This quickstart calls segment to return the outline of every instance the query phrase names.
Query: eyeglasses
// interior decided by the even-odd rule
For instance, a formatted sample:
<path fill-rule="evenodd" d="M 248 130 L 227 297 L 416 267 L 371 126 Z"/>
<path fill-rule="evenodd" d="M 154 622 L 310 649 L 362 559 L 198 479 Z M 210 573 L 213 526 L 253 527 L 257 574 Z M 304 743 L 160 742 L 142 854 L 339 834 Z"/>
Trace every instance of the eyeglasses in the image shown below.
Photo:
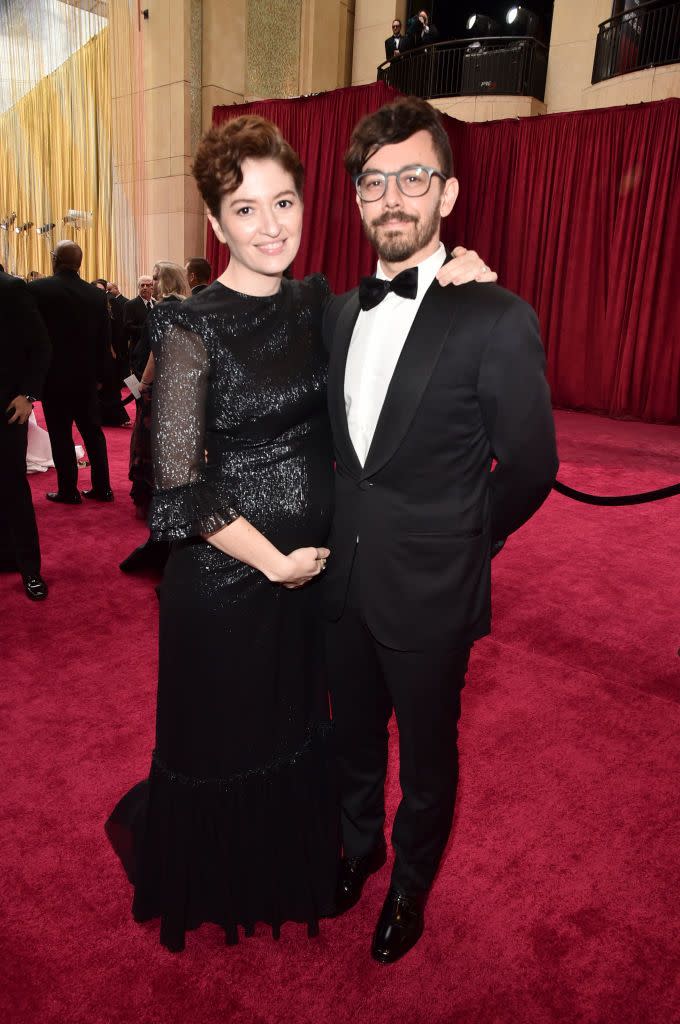
<path fill-rule="evenodd" d="M 399 191 L 404 195 L 412 198 L 419 197 L 427 193 L 431 186 L 432 177 L 436 176 L 443 181 L 447 180 L 444 174 L 434 168 L 417 165 L 410 165 L 395 172 L 388 172 L 370 171 L 359 174 L 354 180 L 357 193 L 362 202 L 371 202 L 379 200 L 385 195 L 388 179 L 394 176 Z"/>

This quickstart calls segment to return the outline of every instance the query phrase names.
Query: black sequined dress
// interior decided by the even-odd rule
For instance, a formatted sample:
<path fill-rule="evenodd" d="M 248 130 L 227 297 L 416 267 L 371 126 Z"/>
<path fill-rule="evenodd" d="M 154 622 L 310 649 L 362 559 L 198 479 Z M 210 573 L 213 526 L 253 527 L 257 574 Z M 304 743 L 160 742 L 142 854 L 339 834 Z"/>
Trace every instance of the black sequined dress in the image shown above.
<path fill-rule="evenodd" d="M 171 949 L 183 949 L 186 930 L 208 921 L 224 926 L 227 942 L 236 942 L 239 924 L 249 933 L 257 921 L 270 923 L 276 936 L 283 921 L 306 922 L 314 932 L 318 918 L 332 912 L 338 853 L 337 807 L 330 752 L 329 711 L 320 631 L 314 617 L 316 583 L 291 591 L 269 582 L 261 573 L 219 552 L 201 538 L 242 515 L 284 552 L 326 542 L 332 506 L 332 454 L 325 398 L 326 360 L 321 341 L 321 317 L 329 286 L 317 275 L 302 282 L 284 280 L 278 294 L 264 298 L 246 297 L 217 283 L 183 303 L 156 307 L 149 319 L 155 358 L 153 457 L 156 487 L 149 520 L 154 539 L 174 541 L 161 589 L 160 646 L 156 739 L 149 780 L 124 797 L 107 823 L 107 831 L 135 883 L 133 914 L 138 921 L 161 917 L 161 942 Z"/>

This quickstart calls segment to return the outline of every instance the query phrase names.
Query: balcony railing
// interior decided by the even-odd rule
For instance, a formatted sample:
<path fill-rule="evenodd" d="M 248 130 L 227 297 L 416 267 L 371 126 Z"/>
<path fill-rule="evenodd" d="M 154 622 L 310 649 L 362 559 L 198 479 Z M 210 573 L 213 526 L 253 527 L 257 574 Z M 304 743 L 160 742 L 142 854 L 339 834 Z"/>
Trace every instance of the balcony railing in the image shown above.
<path fill-rule="evenodd" d="M 378 66 L 378 78 L 403 93 L 427 99 L 442 97 L 489 94 L 530 96 L 543 101 L 544 97 L 547 69 L 547 47 L 535 38 L 504 36 L 449 41 L 406 51 L 400 57 Z"/>
<path fill-rule="evenodd" d="M 593 84 L 624 74 L 651 67 L 680 62 L 680 6 L 677 2 L 662 4 L 655 2 L 618 15 L 599 25 L 592 79 Z"/>

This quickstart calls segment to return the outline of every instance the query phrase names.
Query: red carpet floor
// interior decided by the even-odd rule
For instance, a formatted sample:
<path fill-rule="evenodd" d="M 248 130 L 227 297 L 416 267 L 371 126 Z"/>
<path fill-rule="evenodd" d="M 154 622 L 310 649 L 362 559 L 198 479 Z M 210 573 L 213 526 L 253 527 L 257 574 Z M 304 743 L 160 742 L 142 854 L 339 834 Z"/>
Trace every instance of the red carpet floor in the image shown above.
<path fill-rule="evenodd" d="M 629 509 L 592 509 L 555 495 L 495 562 L 495 631 L 475 648 L 463 709 L 461 788 L 453 837 L 428 909 L 426 933 L 416 949 L 397 966 L 379 967 L 367 955 L 371 933 L 388 879 L 387 868 L 368 883 L 362 903 L 342 920 L 323 922 L 320 939 L 309 941 L 302 927 L 287 925 L 277 945 L 264 929 L 234 949 L 223 946 L 217 927 L 200 928 L 179 957 L 160 949 L 155 926 L 136 926 L 129 915 L 131 891 L 104 837 L 103 821 L 121 793 L 146 773 L 152 741 L 157 607 L 151 580 L 123 577 L 116 564 L 145 535 L 127 496 L 126 464 L 129 429 L 108 430 L 116 502 L 110 506 L 55 507 L 43 495 L 55 485 L 54 472 L 32 478 L 50 598 L 35 606 L 24 599 L 17 576 L 0 577 L 3 668 L 1 741 L 3 765 L 0 1020 L 9 1024 L 356 1024 L 669 1024 L 680 1021 L 678 892 L 680 737 L 680 498 Z M 640 491 L 680 481 L 680 429 L 618 422 L 572 413 L 557 413 L 564 483 L 607 494 Z M 390 806 L 395 806 L 396 769 L 390 775 Z"/>

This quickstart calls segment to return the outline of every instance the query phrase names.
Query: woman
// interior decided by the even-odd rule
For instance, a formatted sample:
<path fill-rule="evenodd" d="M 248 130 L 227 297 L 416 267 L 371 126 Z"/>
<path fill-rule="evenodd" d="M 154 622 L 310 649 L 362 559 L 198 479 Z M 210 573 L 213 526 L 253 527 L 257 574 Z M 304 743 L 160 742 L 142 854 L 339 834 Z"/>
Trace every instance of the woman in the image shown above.
<path fill-rule="evenodd" d="M 260 118 L 241 117 L 207 133 L 198 150 L 193 170 L 217 236 L 230 247 L 230 265 L 217 281 L 189 301 L 158 307 L 149 318 L 155 364 L 152 442 L 156 488 L 149 517 L 153 539 L 174 541 L 161 592 L 160 649 L 156 735 L 146 807 L 139 805 L 147 790 L 139 786 L 120 803 L 106 827 L 119 850 L 128 839 L 127 824 L 138 810 L 144 833 L 135 850 L 133 915 L 140 921 L 161 916 L 161 943 L 173 950 L 183 949 L 186 930 L 209 920 L 222 925 L 228 943 L 237 942 L 239 924 L 250 935 L 257 921 L 269 923 L 276 937 L 283 921 L 306 922 L 313 935 L 319 918 L 332 913 L 339 847 L 327 694 L 320 633 L 314 618 L 318 577 L 325 567 L 333 488 L 331 444 L 326 411 L 326 358 L 321 339 L 321 318 L 329 288 L 319 274 L 299 282 L 283 277 L 298 251 L 302 226 L 303 167 L 276 127 Z"/>
<path fill-rule="evenodd" d="M 137 403 L 136 415 L 130 449 L 129 479 L 132 483 L 130 494 L 136 507 L 138 517 L 147 520 L 154 485 L 151 458 L 151 442 L 150 437 L 152 388 L 154 376 L 154 359 L 150 349 L 150 336 L 145 323 L 140 341 L 143 367 L 140 378 L 140 398 Z M 154 293 L 157 303 L 182 301 L 191 294 L 186 273 L 182 267 L 170 261 L 159 261 L 153 268 Z"/>

